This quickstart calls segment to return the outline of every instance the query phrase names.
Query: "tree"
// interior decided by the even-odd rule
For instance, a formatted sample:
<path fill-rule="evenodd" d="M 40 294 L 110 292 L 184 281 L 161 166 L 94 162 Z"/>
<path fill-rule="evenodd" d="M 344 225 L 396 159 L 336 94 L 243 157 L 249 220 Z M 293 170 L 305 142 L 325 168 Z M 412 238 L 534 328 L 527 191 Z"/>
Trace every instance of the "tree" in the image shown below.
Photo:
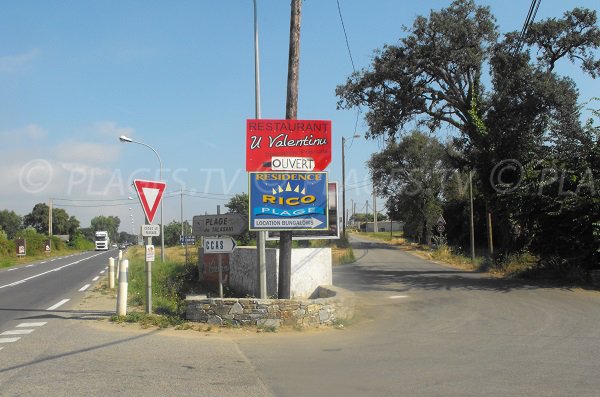
<path fill-rule="evenodd" d="M 556 75 L 555 65 L 563 59 L 580 63 L 583 71 L 596 78 L 600 73 L 600 62 L 594 58 L 594 51 L 600 48 L 600 30 L 596 25 L 596 11 L 577 8 L 562 16 L 533 23 L 525 37 L 511 31 L 500 40 L 495 21 L 488 7 L 476 6 L 472 0 L 456 0 L 448 8 L 431 12 L 429 17 L 418 16 L 400 44 L 385 46 L 374 58 L 370 68 L 353 74 L 336 92 L 340 99 L 337 106 L 345 108 L 363 106 L 369 109 L 365 116 L 369 129 L 367 136 L 396 139 L 409 123 L 426 126 L 433 132 L 447 126 L 458 131 L 453 143 L 457 150 L 452 162 L 457 168 L 476 170 L 476 187 L 488 210 L 496 214 L 494 234 L 506 251 L 538 247 L 542 256 L 551 253 L 536 243 L 543 234 L 556 232 L 554 221 L 571 216 L 572 205 L 543 186 L 539 179 L 552 163 L 565 168 L 569 163 L 557 150 L 568 149 L 556 143 L 563 142 L 569 146 L 572 160 L 590 158 L 587 148 L 593 147 L 594 139 L 581 125 L 577 90 L 571 77 Z M 586 226 L 565 237 L 564 245 L 577 247 L 579 242 L 593 241 L 591 221 L 582 219 Z M 578 194 L 577 208 L 595 209 L 593 197 Z M 486 87 L 482 78 L 483 70 L 490 70 L 491 83 Z M 582 176 L 574 177 L 573 189 L 581 185 Z M 497 181 L 498 171 L 502 178 Z"/>
<path fill-rule="evenodd" d="M 386 206 L 393 219 L 405 221 L 405 233 L 409 236 L 419 239 L 422 243 L 428 244 L 431 236 L 430 232 L 436 220 L 442 213 L 442 197 L 445 180 L 448 179 L 446 150 L 438 140 L 418 131 L 414 131 L 399 142 L 390 141 L 385 149 L 380 153 L 373 154 L 368 162 L 369 169 L 379 195 L 387 199 Z"/>
<path fill-rule="evenodd" d="M 94 233 L 97 231 L 108 231 L 110 239 L 116 241 L 118 235 L 118 231 L 120 224 L 120 219 L 115 216 L 104 216 L 103 215 L 92 218 L 91 223 L 91 228 Z"/>
<path fill-rule="evenodd" d="M 8 239 L 13 239 L 16 233 L 23 228 L 23 221 L 22 217 L 17 214 L 13 211 L 5 210 L 0 210 L 0 229 L 6 232 Z"/>
<path fill-rule="evenodd" d="M 247 193 L 240 193 L 233 196 L 224 206 L 228 209 L 227 213 L 236 213 L 240 214 L 247 219 L 249 214 L 249 197 Z M 247 231 L 240 235 L 234 236 L 240 243 L 242 245 L 248 245 L 252 240 L 256 238 L 256 233 Z"/>
<path fill-rule="evenodd" d="M 73 236 L 79 230 L 80 222 L 74 216 L 70 216 L 63 208 L 53 208 L 52 213 L 52 234 L 60 234 Z M 39 203 L 34 206 L 31 213 L 27 214 L 23 219 L 23 223 L 25 227 L 33 227 L 38 233 L 43 234 L 48 233 L 49 212 L 49 206 L 43 203 Z"/>
<path fill-rule="evenodd" d="M 31 213 L 25 215 L 23 221 L 25 227 L 30 227 L 34 228 L 37 232 L 43 234 L 48 232 L 49 210 L 49 206 L 43 203 L 39 203 L 34 206 Z"/>

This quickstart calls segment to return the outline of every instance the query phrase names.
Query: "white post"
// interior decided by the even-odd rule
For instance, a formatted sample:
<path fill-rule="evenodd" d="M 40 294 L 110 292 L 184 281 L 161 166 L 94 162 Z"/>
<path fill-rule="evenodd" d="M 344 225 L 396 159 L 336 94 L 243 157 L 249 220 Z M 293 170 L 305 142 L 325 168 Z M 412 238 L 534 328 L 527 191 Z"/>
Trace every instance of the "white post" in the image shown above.
<path fill-rule="evenodd" d="M 117 276 L 118 278 L 120 268 L 120 264 L 123 258 L 123 254 L 122 250 L 119 250 L 118 255 L 118 259 L 116 271 L 117 272 Z"/>
<path fill-rule="evenodd" d="M 122 261 L 120 268 L 118 288 L 117 295 L 117 316 L 125 316 L 127 313 L 127 298 L 128 282 L 127 278 L 128 268 L 128 260 L 126 259 Z"/>
<path fill-rule="evenodd" d="M 114 278 L 115 272 L 115 261 L 113 257 L 110 257 L 109 260 L 108 282 L 108 284 L 109 289 L 114 289 L 115 287 L 115 282 Z"/>

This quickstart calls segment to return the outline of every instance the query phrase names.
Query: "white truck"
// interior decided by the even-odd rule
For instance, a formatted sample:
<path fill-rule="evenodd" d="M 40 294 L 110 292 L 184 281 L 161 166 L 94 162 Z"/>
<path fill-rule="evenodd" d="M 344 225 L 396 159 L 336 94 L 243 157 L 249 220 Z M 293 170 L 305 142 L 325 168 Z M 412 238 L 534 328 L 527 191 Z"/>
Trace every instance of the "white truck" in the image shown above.
<path fill-rule="evenodd" d="M 103 250 L 109 250 L 110 246 L 110 242 L 109 238 L 108 233 L 107 231 L 96 231 L 95 234 L 95 249 L 96 251 Z"/>

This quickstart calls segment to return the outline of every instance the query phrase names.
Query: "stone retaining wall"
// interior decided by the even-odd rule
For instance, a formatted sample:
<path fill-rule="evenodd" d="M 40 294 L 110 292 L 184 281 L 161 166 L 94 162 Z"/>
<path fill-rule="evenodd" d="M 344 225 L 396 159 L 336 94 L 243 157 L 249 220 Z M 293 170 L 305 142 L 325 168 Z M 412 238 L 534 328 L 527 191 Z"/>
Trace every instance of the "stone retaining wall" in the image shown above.
<path fill-rule="evenodd" d="M 351 292 L 332 286 L 319 286 L 310 299 L 296 300 L 263 299 L 245 298 L 207 298 L 203 296 L 187 296 L 186 301 L 186 318 L 191 321 L 195 321 L 218 325 L 230 324 L 235 325 L 252 325 L 270 327 L 288 326 L 315 327 L 322 325 L 331 325 L 337 322 L 351 319 L 354 315 L 354 296 Z"/>

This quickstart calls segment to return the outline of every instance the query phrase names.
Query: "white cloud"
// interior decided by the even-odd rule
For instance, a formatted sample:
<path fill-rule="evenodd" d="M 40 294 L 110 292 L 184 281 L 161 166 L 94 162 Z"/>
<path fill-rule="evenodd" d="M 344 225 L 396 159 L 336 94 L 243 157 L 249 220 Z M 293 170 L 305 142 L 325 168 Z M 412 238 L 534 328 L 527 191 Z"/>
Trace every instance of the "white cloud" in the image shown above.
<path fill-rule="evenodd" d="M 117 159 L 120 149 L 117 144 L 106 144 L 83 142 L 66 141 L 54 147 L 54 152 L 58 160 L 69 163 L 78 162 L 85 164 L 92 164 L 109 163 Z"/>
<path fill-rule="evenodd" d="M 41 127 L 35 124 L 29 124 L 24 127 L 2 132 L 0 132 L 0 137 L 1 137 L 10 141 L 19 140 L 25 141 L 29 143 L 33 141 L 41 141 L 45 139 L 48 133 Z"/>
<path fill-rule="evenodd" d="M 23 71 L 31 62 L 37 58 L 40 53 L 38 49 L 33 49 L 27 52 L 19 54 L 11 55 L 0 56 L 0 73 L 15 73 Z"/>
<path fill-rule="evenodd" d="M 119 127 L 115 122 L 109 121 L 98 122 L 98 123 L 94 124 L 93 129 L 99 134 L 103 136 L 114 137 L 118 137 L 124 135 L 130 137 L 134 134 L 134 129 L 127 127 Z"/>

